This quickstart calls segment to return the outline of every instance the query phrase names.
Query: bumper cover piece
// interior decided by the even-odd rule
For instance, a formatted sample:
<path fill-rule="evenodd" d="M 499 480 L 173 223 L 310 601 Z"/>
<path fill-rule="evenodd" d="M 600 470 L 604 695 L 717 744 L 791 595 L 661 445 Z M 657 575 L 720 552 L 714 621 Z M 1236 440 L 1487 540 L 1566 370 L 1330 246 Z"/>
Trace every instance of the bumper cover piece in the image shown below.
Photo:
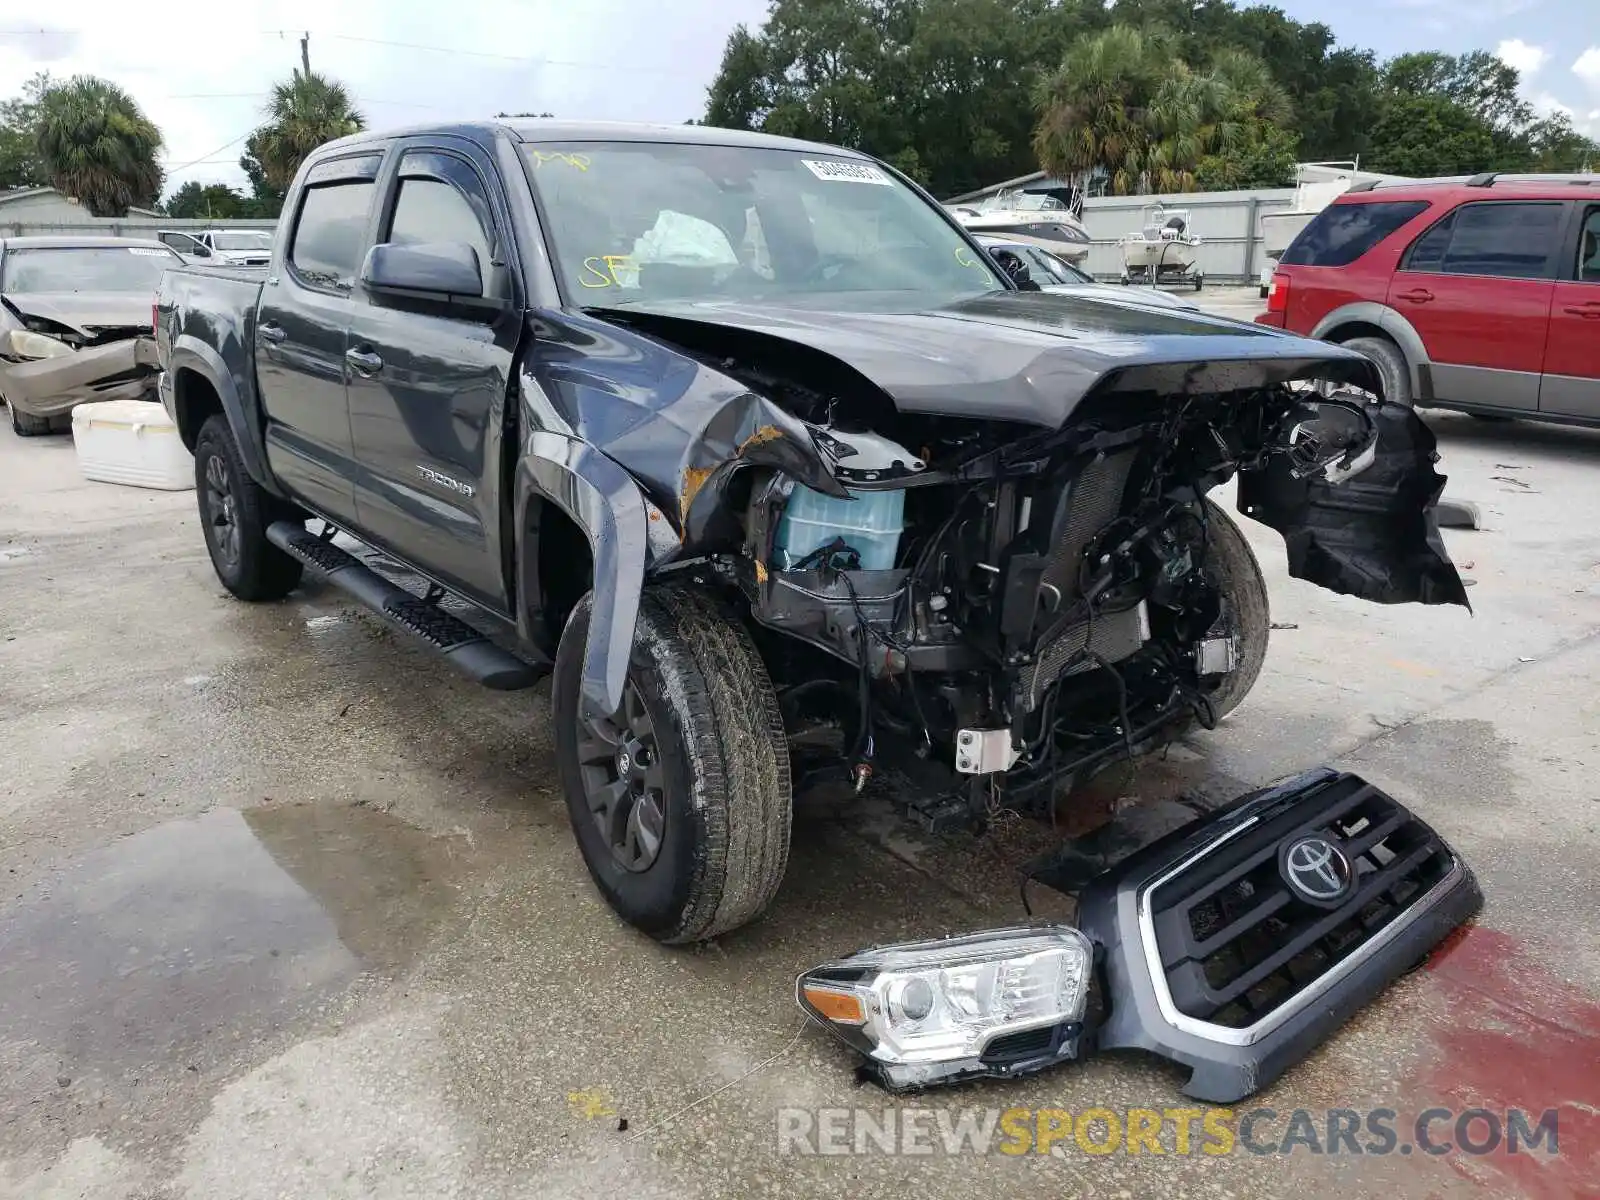
<path fill-rule="evenodd" d="M 1192 1069 L 1184 1092 L 1206 1101 L 1231 1104 L 1263 1088 L 1309 1052 L 1482 906 L 1482 896 L 1470 870 L 1431 829 L 1387 795 L 1353 775 L 1320 768 L 1243 798 L 1140 849 L 1089 884 L 1079 898 L 1078 927 L 1102 948 L 1107 1010 L 1093 1036 L 1095 1049 L 1142 1048 Z"/>
<path fill-rule="evenodd" d="M 0 393 L 21 412 L 39 417 L 61 416 L 83 402 L 138 398 L 155 389 L 158 363 L 154 339 L 140 337 L 63 354 L 21 361 L 0 360 Z"/>

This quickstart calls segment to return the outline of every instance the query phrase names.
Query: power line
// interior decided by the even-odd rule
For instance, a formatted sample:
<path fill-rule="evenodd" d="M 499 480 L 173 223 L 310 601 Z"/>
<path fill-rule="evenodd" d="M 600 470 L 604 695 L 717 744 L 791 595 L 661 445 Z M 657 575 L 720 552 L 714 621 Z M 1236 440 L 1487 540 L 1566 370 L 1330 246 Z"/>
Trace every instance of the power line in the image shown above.
<path fill-rule="evenodd" d="M 172 167 L 163 167 L 164 172 L 169 175 L 211 161 L 213 156 L 249 138 L 255 130 L 251 129 L 208 152 L 200 158 Z M 214 160 L 218 161 L 230 161 L 228 160 Z"/>
<path fill-rule="evenodd" d="M 703 73 L 642 65 L 632 62 L 621 64 L 615 61 L 561 59 L 537 56 L 521 56 L 350 35 L 318 34 L 327 39 L 457 56 L 463 56 L 537 65 L 609 70 L 614 70 L 621 66 L 629 71 L 699 79 Z M 280 36 L 293 32 L 285 30 L 264 30 L 265 35 Z"/>

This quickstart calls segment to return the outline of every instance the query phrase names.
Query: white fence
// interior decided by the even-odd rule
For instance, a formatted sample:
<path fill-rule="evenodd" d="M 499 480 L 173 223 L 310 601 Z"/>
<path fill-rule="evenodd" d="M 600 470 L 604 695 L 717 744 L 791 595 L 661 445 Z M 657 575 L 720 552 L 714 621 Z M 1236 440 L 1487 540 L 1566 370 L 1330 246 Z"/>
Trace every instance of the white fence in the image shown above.
<path fill-rule="evenodd" d="M 0 207 L 0 236 L 108 236 L 153 238 L 157 230 L 245 229 L 276 230 L 276 219 L 220 220 L 137 217 L 113 218 L 76 217 L 70 220 L 43 218 L 7 220 Z"/>
<path fill-rule="evenodd" d="M 1188 210 L 1189 230 L 1203 239 L 1196 256 L 1197 269 L 1209 280 L 1220 282 L 1254 281 L 1263 264 L 1260 219 L 1262 213 L 1292 209 L 1296 194 L 1294 187 L 1246 192 L 1217 192 L 1154 196 L 1095 197 L 1084 200 L 1083 221 L 1094 243 L 1082 268 L 1099 277 L 1116 278 L 1123 270 L 1119 239 L 1143 228 L 1143 210 L 1156 203 L 1169 211 Z"/>

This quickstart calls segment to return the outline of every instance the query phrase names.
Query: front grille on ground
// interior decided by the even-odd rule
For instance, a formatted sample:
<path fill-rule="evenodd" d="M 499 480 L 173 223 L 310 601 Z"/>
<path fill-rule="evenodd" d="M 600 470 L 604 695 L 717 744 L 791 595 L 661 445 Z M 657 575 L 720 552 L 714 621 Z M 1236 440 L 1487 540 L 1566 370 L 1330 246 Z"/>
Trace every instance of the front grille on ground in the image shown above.
<path fill-rule="evenodd" d="M 1255 1025 L 1381 932 L 1445 877 L 1454 861 L 1450 852 L 1426 825 L 1377 790 L 1359 780 L 1344 776 L 1330 784 L 1322 795 L 1296 805 L 1227 842 L 1160 887 L 1151 896 L 1157 954 L 1176 1008 L 1192 1017 L 1234 1029 Z M 1279 847 L 1307 833 L 1327 838 L 1341 848 L 1354 868 L 1354 885 L 1347 900 L 1332 909 L 1307 902 L 1289 888 L 1279 866 Z"/>

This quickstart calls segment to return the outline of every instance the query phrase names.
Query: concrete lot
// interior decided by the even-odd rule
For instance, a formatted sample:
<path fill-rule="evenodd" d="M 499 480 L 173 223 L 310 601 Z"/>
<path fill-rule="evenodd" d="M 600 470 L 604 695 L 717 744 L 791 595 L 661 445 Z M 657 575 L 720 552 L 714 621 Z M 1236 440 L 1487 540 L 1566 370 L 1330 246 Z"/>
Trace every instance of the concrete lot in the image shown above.
<path fill-rule="evenodd" d="M 550 761 L 547 692 L 498 695 L 477 688 L 328 589 L 309 587 L 282 604 L 252 608 L 225 597 L 207 562 L 189 493 L 163 494 L 82 482 L 67 438 L 20 441 L 0 427 L 0 1197 L 58 1198 L 732 1196 L 1593 1196 L 1600 1171 L 1600 586 L 1600 433 L 1435 414 L 1451 494 L 1483 503 L 1487 528 L 1446 534 L 1477 611 L 1371 607 L 1286 579 L 1278 536 L 1245 522 L 1268 574 L 1278 631 L 1253 698 L 1223 726 L 1136 772 L 1113 771 L 1090 801 L 1154 802 L 1187 788 L 1219 798 L 1324 760 L 1362 771 L 1421 811 L 1476 867 L 1489 901 L 1479 925 L 1427 968 L 1401 981 L 1310 1059 L 1245 1107 L 1271 1106 L 1257 1141 L 1281 1139 L 1292 1110 L 1449 1107 L 1560 1109 L 1560 1155 L 1206 1156 L 779 1156 L 779 1108 L 1166 1108 L 1181 1104 L 1181 1074 L 1153 1060 L 1112 1056 L 1026 1080 L 894 1100 L 852 1082 L 852 1059 L 818 1028 L 804 1028 L 790 997 L 797 970 L 863 944 L 1020 918 L 1014 869 L 1040 842 L 1032 828 L 934 843 L 879 810 L 801 812 L 788 880 L 769 919 L 705 949 L 668 951 L 621 927 L 593 892 L 572 841 Z"/>

